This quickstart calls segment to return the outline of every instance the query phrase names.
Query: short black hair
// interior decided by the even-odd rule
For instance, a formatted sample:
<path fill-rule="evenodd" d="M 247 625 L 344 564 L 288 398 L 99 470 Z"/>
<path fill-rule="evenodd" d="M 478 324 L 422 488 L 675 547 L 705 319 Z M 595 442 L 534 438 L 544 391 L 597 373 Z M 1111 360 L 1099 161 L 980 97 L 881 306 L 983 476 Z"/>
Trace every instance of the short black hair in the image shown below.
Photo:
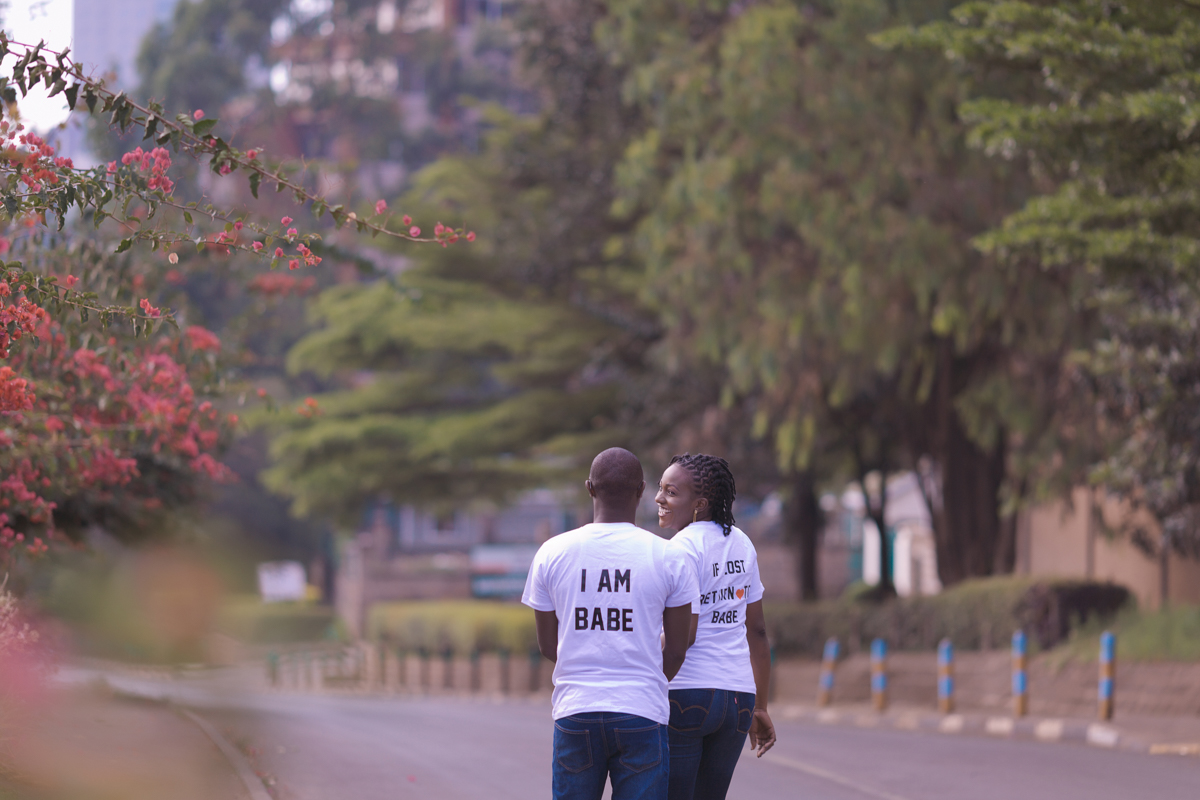
<path fill-rule="evenodd" d="M 644 472 L 639 459 L 630 451 L 614 446 L 598 454 L 592 462 L 589 479 L 597 498 L 606 502 L 623 502 L 637 495 L 644 482 Z"/>
<path fill-rule="evenodd" d="M 711 519 L 721 527 L 725 535 L 729 535 L 735 521 L 732 510 L 732 505 L 736 497 L 736 487 L 734 478 L 725 459 L 713 455 L 686 453 L 672 457 L 670 465 L 678 464 L 690 474 L 695 485 L 697 493 L 708 500 L 711 511 Z"/>

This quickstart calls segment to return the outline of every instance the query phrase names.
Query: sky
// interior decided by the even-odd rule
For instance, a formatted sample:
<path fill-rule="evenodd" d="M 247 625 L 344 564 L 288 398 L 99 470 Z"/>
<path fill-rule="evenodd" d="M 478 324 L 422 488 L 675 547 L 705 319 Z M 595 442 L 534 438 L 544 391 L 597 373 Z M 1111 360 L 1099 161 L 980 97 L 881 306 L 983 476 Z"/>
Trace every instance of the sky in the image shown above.
<path fill-rule="evenodd" d="M 56 51 L 71 45 L 73 0 L 7 0 L 3 15 L 4 28 L 12 40 L 35 45 L 40 39 L 45 41 L 48 48 Z M 19 101 L 19 107 L 23 120 L 31 127 L 43 132 L 65 120 L 68 114 L 66 102 L 61 94 L 54 98 L 46 98 L 44 86 L 39 83 L 37 90 L 31 92 L 26 99 Z"/>

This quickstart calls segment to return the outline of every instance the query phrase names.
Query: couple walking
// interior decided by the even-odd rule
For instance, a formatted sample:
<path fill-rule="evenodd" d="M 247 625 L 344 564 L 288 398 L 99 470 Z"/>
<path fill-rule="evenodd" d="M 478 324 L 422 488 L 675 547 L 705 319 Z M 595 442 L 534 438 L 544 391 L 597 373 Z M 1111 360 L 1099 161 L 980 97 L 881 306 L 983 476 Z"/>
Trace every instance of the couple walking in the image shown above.
<path fill-rule="evenodd" d="M 551 539 L 540 548 L 532 564 L 522 600 L 534 609 L 540 651 L 556 665 L 553 674 L 553 797 L 557 800 L 600 800 L 607 777 L 611 775 L 613 800 L 683 800 L 724 798 L 747 735 L 760 756 L 774 745 L 775 733 L 766 707 L 770 665 L 756 552 L 751 542 L 733 523 L 734 480 L 724 459 L 706 455 L 676 455 L 662 477 L 655 497 L 660 527 L 675 532 L 669 541 L 634 526 L 635 514 L 645 488 L 641 464 L 630 451 L 613 447 L 595 457 L 586 486 L 593 500 L 594 522 Z"/>

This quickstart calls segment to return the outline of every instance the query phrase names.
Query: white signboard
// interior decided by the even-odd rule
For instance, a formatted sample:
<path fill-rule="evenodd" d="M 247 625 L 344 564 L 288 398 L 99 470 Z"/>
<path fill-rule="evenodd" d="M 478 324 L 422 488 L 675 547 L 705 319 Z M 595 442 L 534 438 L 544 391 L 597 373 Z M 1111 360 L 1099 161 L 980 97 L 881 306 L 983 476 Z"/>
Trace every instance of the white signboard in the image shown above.
<path fill-rule="evenodd" d="M 303 565 L 297 561 L 262 562 L 257 567 L 258 585 L 263 603 L 305 600 L 306 595 L 306 577 Z"/>

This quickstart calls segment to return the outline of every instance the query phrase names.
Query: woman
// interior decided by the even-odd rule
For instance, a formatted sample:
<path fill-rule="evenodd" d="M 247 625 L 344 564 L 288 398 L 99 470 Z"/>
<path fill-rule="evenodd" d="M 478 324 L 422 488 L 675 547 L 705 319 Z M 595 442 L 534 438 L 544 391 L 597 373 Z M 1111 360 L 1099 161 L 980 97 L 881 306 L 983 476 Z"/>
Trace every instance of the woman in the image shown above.
<path fill-rule="evenodd" d="M 725 460 L 713 455 L 675 455 L 660 482 L 656 498 L 660 527 L 676 531 L 672 543 L 683 550 L 698 573 L 701 595 L 693 607 L 694 644 L 689 648 L 682 668 L 669 685 L 670 800 L 723 800 L 747 734 L 760 757 L 776 743 L 775 731 L 766 707 L 770 670 L 770 653 L 762 607 L 763 588 L 759 578 L 756 552 L 748 537 L 733 525 L 734 479 Z"/>

